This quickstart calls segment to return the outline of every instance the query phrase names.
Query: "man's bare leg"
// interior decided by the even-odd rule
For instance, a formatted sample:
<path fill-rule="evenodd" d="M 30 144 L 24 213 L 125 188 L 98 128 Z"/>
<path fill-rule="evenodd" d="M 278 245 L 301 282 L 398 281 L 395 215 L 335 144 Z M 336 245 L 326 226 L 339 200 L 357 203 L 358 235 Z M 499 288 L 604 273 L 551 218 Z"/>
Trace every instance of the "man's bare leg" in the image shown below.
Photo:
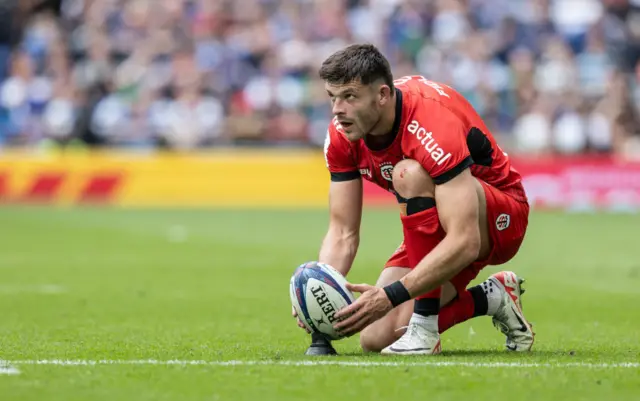
<path fill-rule="evenodd" d="M 394 342 L 404 334 L 406 327 L 413 312 L 414 304 L 413 300 L 396 307 L 383 318 L 377 321 L 364 329 L 360 335 L 360 342 L 362 347 L 365 352 L 378 352 Z M 411 269 L 404 267 L 387 267 L 381 273 L 375 286 L 382 287 L 398 280 L 408 273 Z M 442 288 L 441 297 L 441 305 L 448 305 L 456 296 L 456 289 L 451 283 L 447 282 Z"/>

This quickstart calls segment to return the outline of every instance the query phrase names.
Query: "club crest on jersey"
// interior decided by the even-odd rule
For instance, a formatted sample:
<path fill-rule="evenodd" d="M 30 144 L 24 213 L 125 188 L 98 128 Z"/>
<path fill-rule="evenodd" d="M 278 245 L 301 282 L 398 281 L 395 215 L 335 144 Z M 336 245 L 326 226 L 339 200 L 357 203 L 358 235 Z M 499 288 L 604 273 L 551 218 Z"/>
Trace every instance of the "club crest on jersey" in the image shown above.
<path fill-rule="evenodd" d="M 392 175 L 394 166 L 389 162 L 385 162 L 380 164 L 380 168 L 381 174 L 384 179 L 388 181 L 392 181 Z"/>
<path fill-rule="evenodd" d="M 407 131 L 416 137 L 424 147 L 427 152 L 436 163 L 438 165 L 442 165 L 445 161 L 451 157 L 451 153 L 445 153 L 433 136 L 433 132 L 428 132 L 419 124 L 417 120 L 413 120 L 407 127 Z"/>
<path fill-rule="evenodd" d="M 497 217 L 496 222 L 496 228 L 500 231 L 504 230 L 509 227 L 510 223 L 510 215 L 503 213 Z"/>

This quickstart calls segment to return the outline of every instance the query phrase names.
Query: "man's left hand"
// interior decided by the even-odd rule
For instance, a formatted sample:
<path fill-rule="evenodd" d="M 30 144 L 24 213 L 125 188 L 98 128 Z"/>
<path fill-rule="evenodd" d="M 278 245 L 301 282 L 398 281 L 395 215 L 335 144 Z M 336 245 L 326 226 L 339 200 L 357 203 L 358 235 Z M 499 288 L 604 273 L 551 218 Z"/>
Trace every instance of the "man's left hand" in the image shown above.
<path fill-rule="evenodd" d="M 347 283 L 346 286 L 350 291 L 361 293 L 355 302 L 337 312 L 334 316 L 339 320 L 333 327 L 344 336 L 350 336 L 359 332 L 367 326 L 386 315 L 393 307 L 384 290 L 381 288 L 365 284 L 355 284 Z"/>

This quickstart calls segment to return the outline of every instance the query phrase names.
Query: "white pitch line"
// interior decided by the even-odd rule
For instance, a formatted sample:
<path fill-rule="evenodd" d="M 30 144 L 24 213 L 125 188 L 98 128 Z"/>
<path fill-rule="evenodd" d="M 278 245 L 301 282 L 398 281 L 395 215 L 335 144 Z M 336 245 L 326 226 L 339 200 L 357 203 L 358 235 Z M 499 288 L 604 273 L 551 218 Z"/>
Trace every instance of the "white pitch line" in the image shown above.
<path fill-rule="evenodd" d="M 14 367 L 10 365 L 0 364 L 0 375 L 19 375 L 20 371 Z"/>
<path fill-rule="evenodd" d="M 0 285 L 0 295 L 32 294 L 54 295 L 63 294 L 69 291 L 63 286 L 55 284 L 34 284 L 32 285 Z"/>
<path fill-rule="evenodd" d="M 0 361 L 0 366 L 41 365 L 66 366 L 128 365 L 169 366 L 212 366 L 216 367 L 239 366 L 336 366 L 359 367 L 456 367 L 483 368 L 580 368 L 603 369 L 622 369 L 627 368 L 640 369 L 640 362 L 601 363 L 581 362 L 552 362 L 546 363 L 524 362 L 476 362 L 454 361 L 420 361 L 416 362 L 406 361 L 355 361 L 333 360 L 236 360 L 218 361 L 196 360 L 155 360 L 151 359 L 143 360 L 66 360 L 54 359 L 52 360 L 26 360 Z"/>

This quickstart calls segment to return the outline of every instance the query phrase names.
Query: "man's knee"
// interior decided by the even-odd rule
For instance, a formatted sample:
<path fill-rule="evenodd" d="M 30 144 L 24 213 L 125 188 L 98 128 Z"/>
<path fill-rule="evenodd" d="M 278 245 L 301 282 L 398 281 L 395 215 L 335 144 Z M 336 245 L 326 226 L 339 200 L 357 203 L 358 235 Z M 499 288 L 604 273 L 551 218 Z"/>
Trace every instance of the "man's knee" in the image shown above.
<path fill-rule="evenodd" d="M 360 345 L 364 352 L 380 352 L 380 351 L 394 342 L 399 338 L 402 333 L 398 334 L 392 330 L 392 328 L 386 325 L 381 327 L 380 325 L 371 325 L 364 329 L 360 334 Z"/>
<path fill-rule="evenodd" d="M 405 303 L 395 308 L 383 318 L 366 327 L 360 334 L 360 342 L 362 349 L 366 352 L 379 352 L 386 347 L 390 345 L 402 336 L 404 331 L 399 328 L 407 326 L 414 309 L 414 300 Z"/>
<path fill-rule="evenodd" d="M 417 197 L 435 197 L 435 185 L 432 179 L 424 168 L 417 161 L 410 159 L 405 159 L 395 165 L 392 176 L 392 181 L 395 191 L 401 196 L 406 199 Z"/>
<path fill-rule="evenodd" d="M 371 325 L 361 331 L 360 336 L 360 343 L 361 347 L 364 352 L 380 352 L 381 350 L 379 340 L 375 334 L 376 330 L 372 329 Z"/>

